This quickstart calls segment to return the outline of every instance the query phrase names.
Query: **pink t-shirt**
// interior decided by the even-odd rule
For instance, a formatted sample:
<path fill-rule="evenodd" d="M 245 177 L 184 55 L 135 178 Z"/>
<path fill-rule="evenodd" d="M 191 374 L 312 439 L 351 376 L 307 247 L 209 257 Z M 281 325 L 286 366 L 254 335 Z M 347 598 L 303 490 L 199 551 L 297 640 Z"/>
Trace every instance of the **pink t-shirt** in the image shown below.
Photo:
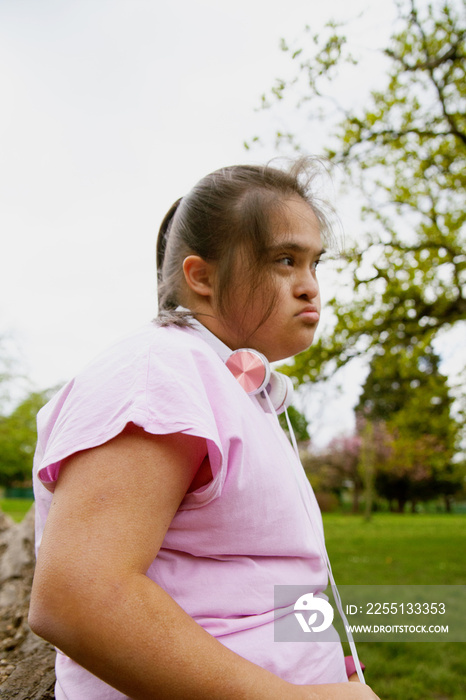
<path fill-rule="evenodd" d="M 323 592 L 327 585 L 327 572 L 316 541 L 316 530 L 323 536 L 320 510 L 304 473 L 299 464 L 299 486 L 293 473 L 298 459 L 273 415 L 243 389 L 224 364 L 226 347 L 212 335 L 191 329 L 162 328 L 149 324 L 105 352 L 59 392 L 38 414 L 38 442 L 34 464 L 34 483 L 36 502 L 36 541 L 39 546 L 61 461 L 75 452 L 100 445 L 118 435 L 130 421 L 154 434 L 184 433 L 206 438 L 213 479 L 208 485 L 186 495 L 169 528 L 159 553 L 146 575 L 165 589 L 201 626 L 235 652 L 295 684 L 343 682 L 347 680 L 342 647 L 335 632 L 335 642 L 292 643 L 274 642 L 274 585 L 318 585 Z M 57 700 L 110 699 L 124 697 L 60 653 L 57 655 Z M 309 500 L 306 510 L 299 490 Z M 308 520 L 311 511 L 314 527 Z M 128 479 L 138 477 L 128 472 Z"/>

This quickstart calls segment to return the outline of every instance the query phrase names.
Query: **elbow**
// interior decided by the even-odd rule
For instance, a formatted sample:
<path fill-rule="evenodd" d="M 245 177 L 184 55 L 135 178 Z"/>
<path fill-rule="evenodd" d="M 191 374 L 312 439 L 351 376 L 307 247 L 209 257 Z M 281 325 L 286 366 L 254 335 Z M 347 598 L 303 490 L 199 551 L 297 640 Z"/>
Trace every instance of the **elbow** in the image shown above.
<path fill-rule="evenodd" d="M 57 647 L 61 648 L 70 632 L 69 627 L 73 624 L 70 598 L 64 594 L 64 589 L 59 586 L 54 585 L 54 582 L 36 572 L 33 582 L 28 615 L 28 625 L 34 633 Z"/>
<path fill-rule="evenodd" d="M 38 586 L 33 582 L 28 615 L 28 624 L 33 633 L 49 642 L 54 643 L 54 634 L 53 630 L 56 624 L 55 622 L 56 614 L 51 607 L 47 600 L 47 597 L 42 595 L 38 590 Z"/>
<path fill-rule="evenodd" d="M 37 607 L 39 606 L 30 606 L 28 616 L 28 624 L 33 633 L 42 638 L 47 639 L 46 627 L 47 627 L 46 623 L 47 617 L 42 613 L 44 612 Z"/>
<path fill-rule="evenodd" d="M 107 586 L 101 585 L 97 591 L 95 586 L 91 585 L 87 577 L 73 576 L 69 569 L 65 570 L 59 568 L 38 566 L 32 585 L 28 619 L 28 624 L 34 633 L 73 658 L 73 654 L 95 633 L 94 616 L 90 614 L 91 610 L 101 612 L 105 609 L 109 596 Z"/>

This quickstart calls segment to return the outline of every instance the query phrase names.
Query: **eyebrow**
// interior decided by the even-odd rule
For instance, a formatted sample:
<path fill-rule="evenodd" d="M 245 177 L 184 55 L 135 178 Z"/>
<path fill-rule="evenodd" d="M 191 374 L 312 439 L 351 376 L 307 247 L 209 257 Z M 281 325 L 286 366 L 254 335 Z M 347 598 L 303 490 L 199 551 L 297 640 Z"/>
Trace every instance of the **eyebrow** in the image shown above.
<path fill-rule="evenodd" d="M 300 253 L 305 253 L 312 252 L 312 248 L 295 243 L 292 242 L 288 243 L 285 242 L 280 244 L 268 246 L 268 250 L 273 254 L 283 251 L 292 251 Z M 322 256 L 328 251 L 324 248 L 320 249 L 322 250 L 316 252 L 316 257 Z"/>

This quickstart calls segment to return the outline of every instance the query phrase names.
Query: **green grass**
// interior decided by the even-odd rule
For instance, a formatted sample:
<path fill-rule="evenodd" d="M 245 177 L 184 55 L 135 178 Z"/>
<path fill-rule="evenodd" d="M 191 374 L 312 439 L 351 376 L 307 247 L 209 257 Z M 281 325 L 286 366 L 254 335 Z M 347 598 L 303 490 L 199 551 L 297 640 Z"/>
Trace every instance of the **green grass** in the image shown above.
<path fill-rule="evenodd" d="M 414 515 L 376 514 L 369 523 L 357 516 L 326 514 L 324 518 L 327 546 L 337 585 L 352 584 L 446 585 L 466 583 L 466 517 L 462 515 Z M 366 680 L 382 700 L 464 700 L 466 696 L 466 644 L 441 642 L 411 643 L 388 642 L 384 643 L 358 643 L 358 653 L 366 665 Z"/>
<path fill-rule="evenodd" d="M 29 510 L 33 502 L 31 499 L 18 499 L 2 498 L 0 501 L 0 510 L 1 510 L 10 517 L 16 522 L 20 522 L 24 517 Z"/>
<path fill-rule="evenodd" d="M 386 514 L 374 514 L 371 521 L 367 522 L 361 517 L 348 515 L 324 514 L 324 526 L 328 551 L 337 582 L 344 584 L 402 584 L 425 585 L 462 584 L 466 583 L 466 519 L 465 515 L 439 514 Z"/>

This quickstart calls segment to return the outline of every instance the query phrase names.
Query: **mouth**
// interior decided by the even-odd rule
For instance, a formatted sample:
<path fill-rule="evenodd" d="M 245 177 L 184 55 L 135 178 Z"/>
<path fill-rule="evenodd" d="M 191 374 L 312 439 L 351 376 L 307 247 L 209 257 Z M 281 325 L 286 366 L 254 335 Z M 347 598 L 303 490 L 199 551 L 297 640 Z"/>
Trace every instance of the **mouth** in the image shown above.
<path fill-rule="evenodd" d="M 313 323 L 318 323 L 320 316 L 318 309 L 314 306 L 309 305 L 309 306 L 304 307 L 301 311 L 296 314 L 297 317 L 308 322 Z"/>

